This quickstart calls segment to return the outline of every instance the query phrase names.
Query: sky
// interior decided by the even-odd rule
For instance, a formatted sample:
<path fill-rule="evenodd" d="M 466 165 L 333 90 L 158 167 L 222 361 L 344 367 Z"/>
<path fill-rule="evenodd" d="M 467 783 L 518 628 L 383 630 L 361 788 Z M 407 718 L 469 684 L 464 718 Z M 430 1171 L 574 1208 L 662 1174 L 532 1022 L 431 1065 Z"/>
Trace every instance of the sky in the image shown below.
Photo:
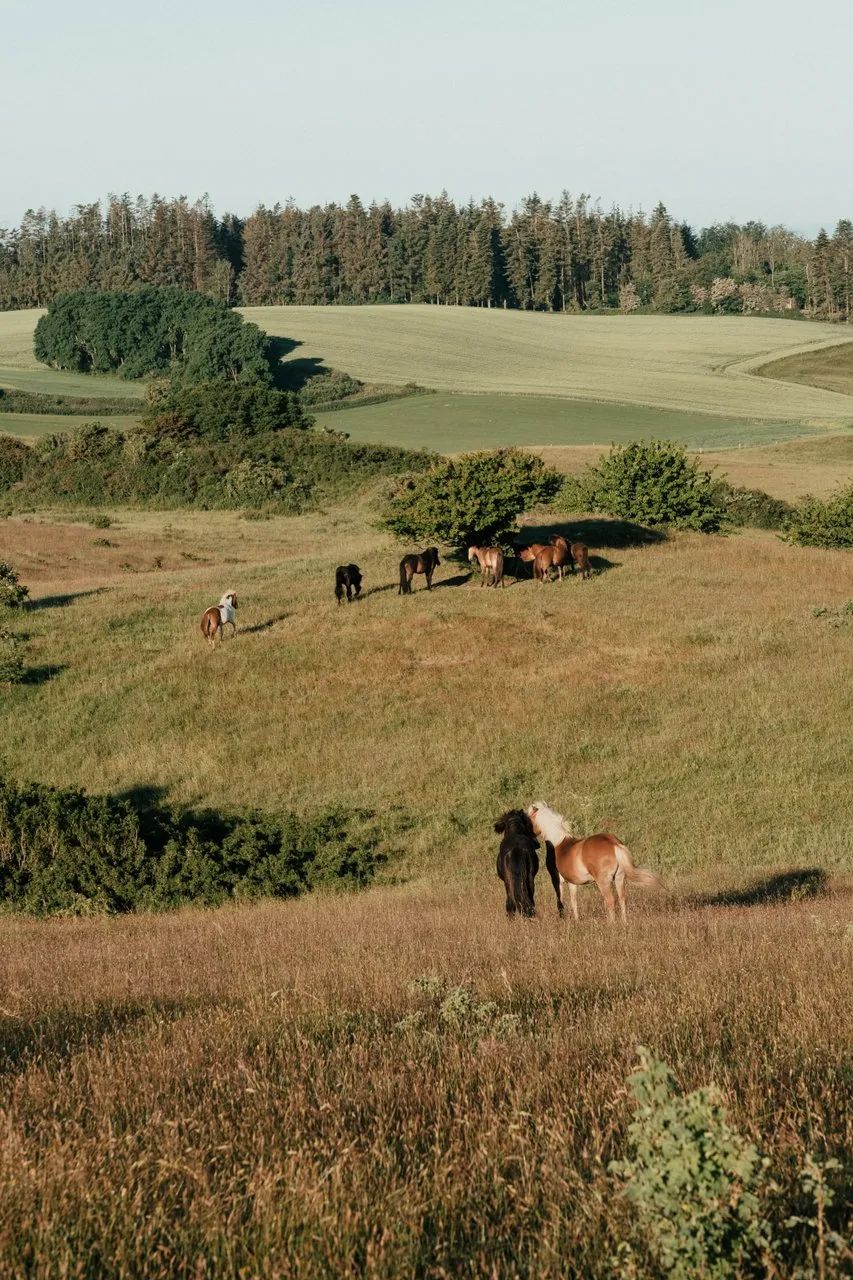
<path fill-rule="evenodd" d="M 608 206 L 649 210 L 661 199 L 673 215 L 696 226 L 729 219 L 783 223 L 808 235 L 853 214 L 853 79 L 850 68 L 853 2 L 846 0 L 502 0 L 271 0 L 149 0 L 143 5 L 114 0 L 0 0 L 0 227 L 16 226 L 26 208 L 51 207 L 62 213 L 111 193 L 209 196 L 216 210 L 247 214 L 259 204 L 344 202 L 350 194 L 402 204 L 414 194 L 447 192 L 459 201 L 491 195 L 511 208 L 527 193 L 588 192 Z"/>

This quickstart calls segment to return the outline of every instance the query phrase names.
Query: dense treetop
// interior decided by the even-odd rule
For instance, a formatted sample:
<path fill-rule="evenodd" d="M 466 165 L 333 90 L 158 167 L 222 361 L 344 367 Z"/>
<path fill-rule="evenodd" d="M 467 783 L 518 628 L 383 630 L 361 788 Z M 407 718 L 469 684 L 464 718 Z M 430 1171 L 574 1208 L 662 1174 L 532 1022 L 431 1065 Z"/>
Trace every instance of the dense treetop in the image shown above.
<path fill-rule="evenodd" d="M 36 358 L 54 367 L 89 372 L 117 372 L 121 377 L 134 378 L 162 374 L 191 384 L 221 379 L 233 382 L 271 384 L 273 376 L 273 360 L 270 338 L 221 302 L 200 293 L 174 287 L 145 286 L 128 292 L 99 292 L 89 289 L 58 295 L 35 328 L 34 347 Z"/>
<path fill-rule="evenodd" d="M 259 207 L 250 217 L 216 216 L 206 201 L 121 196 L 76 208 L 68 218 L 44 209 L 27 212 L 18 228 L 0 232 L 0 309 L 42 306 L 69 289 L 126 290 L 143 285 L 177 285 L 235 305 L 422 302 L 551 310 L 581 310 L 609 307 L 623 310 L 797 313 L 849 320 L 853 279 L 853 221 L 842 220 L 831 235 L 822 230 L 813 241 L 759 222 L 718 224 L 698 231 L 673 219 L 661 204 L 650 214 L 602 209 L 587 196 L 564 193 L 556 203 L 529 196 L 511 214 L 491 199 L 459 206 L 446 196 L 416 196 L 402 209 L 383 203 L 365 207 L 356 195 L 344 205 Z"/>

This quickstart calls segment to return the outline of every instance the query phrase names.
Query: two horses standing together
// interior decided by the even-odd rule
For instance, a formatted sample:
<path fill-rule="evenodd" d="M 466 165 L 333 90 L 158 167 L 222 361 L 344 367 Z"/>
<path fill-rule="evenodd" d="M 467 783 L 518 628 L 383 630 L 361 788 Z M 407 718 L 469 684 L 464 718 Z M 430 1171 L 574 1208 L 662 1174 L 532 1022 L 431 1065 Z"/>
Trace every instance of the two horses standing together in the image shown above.
<path fill-rule="evenodd" d="M 577 888 L 581 885 L 594 882 L 602 895 L 609 923 L 615 922 L 617 902 L 622 922 L 626 922 L 626 881 L 640 885 L 663 887 L 660 879 L 655 873 L 635 866 L 629 850 L 617 837 L 604 833 L 577 838 L 570 834 L 561 815 L 542 802 L 537 802 L 525 810 L 507 811 L 495 824 L 495 831 L 503 835 L 497 859 L 497 873 L 506 889 L 506 908 L 508 916 L 519 914 L 528 918 L 534 915 L 534 882 L 539 866 L 538 851 L 540 838 L 545 841 L 547 869 L 557 897 L 559 917 L 564 916 L 564 888 L 568 888 L 569 903 L 574 920 L 578 921 Z"/>
<path fill-rule="evenodd" d="M 552 535 L 549 544 L 534 544 L 521 548 L 518 553 L 521 560 L 533 564 L 533 577 L 542 584 L 549 578 L 553 568 L 557 570 L 558 578 L 562 581 L 564 569 L 571 573 L 578 571 L 583 580 L 591 573 L 591 567 L 588 548 L 584 543 L 577 541 L 570 543 L 561 535 Z"/>

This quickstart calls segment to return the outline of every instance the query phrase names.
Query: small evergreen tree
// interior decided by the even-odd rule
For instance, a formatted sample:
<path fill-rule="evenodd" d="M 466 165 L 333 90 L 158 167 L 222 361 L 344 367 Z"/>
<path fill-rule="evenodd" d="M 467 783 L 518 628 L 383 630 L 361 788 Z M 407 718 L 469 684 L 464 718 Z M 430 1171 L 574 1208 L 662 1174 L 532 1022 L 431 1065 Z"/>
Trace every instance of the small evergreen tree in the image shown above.
<path fill-rule="evenodd" d="M 20 583 L 18 575 L 8 563 L 0 561 L 0 607 L 21 607 L 26 603 L 29 593 L 27 587 Z"/>

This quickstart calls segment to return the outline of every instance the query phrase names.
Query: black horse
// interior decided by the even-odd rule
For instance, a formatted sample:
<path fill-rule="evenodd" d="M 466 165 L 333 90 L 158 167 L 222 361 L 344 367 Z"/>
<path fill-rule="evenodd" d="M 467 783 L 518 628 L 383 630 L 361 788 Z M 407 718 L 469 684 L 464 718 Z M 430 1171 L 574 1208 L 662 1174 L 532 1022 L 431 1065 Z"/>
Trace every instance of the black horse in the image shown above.
<path fill-rule="evenodd" d="M 348 604 L 353 598 L 353 594 L 356 598 L 361 594 L 362 573 L 355 563 L 337 567 L 335 574 L 335 595 L 340 605 L 345 593 Z"/>
<path fill-rule="evenodd" d="M 432 578 L 436 567 L 440 564 L 439 556 L 437 548 L 431 547 L 419 553 L 414 553 L 404 556 L 400 563 L 400 577 L 398 594 L 406 594 L 411 592 L 411 585 L 412 577 L 417 573 L 425 573 L 427 589 L 431 589 Z"/>
<path fill-rule="evenodd" d="M 540 863 L 536 851 L 539 847 L 529 816 L 523 810 L 509 810 L 495 824 L 495 831 L 503 835 L 497 859 L 497 875 L 504 883 L 506 891 L 506 910 L 509 918 L 518 913 L 529 918 L 534 916 L 534 881 Z"/>

